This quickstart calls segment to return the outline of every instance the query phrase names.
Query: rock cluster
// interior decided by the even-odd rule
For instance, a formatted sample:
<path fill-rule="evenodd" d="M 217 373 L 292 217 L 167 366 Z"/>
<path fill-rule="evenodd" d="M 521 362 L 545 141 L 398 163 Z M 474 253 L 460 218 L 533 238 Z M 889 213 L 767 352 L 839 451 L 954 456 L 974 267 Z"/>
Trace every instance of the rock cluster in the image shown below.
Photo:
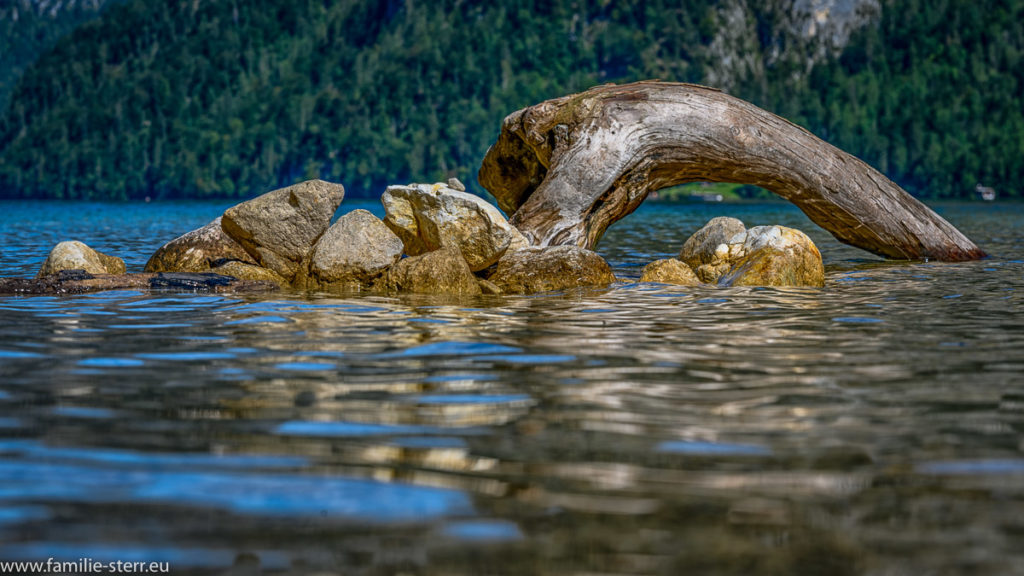
<path fill-rule="evenodd" d="M 387 270 L 373 288 L 379 291 L 469 295 L 482 294 L 524 294 L 589 286 L 606 286 L 615 280 L 607 263 L 596 253 L 577 247 L 530 248 L 528 242 L 495 207 L 476 196 L 466 193 L 461 183 L 453 179 L 447 184 L 390 186 L 381 198 L 386 212 L 384 224 L 400 238 L 404 251 L 408 256 Z"/>
<path fill-rule="evenodd" d="M 641 281 L 683 285 L 714 284 L 721 286 L 803 286 L 820 287 L 824 285 L 824 269 L 820 253 L 809 237 L 799 230 L 780 226 L 757 226 L 749 229 L 737 218 L 719 217 L 711 220 L 684 243 L 677 258 L 652 262 L 643 271 Z"/>
<path fill-rule="evenodd" d="M 176 272 L 213 273 L 246 281 L 301 289 L 351 292 L 410 293 L 464 295 L 529 293 L 586 286 L 606 286 L 615 280 L 607 263 L 594 252 L 574 247 L 528 248 L 528 242 L 493 205 L 467 192 L 461 182 L 453 178 L 446 183 L 390 186 L 382 197 L 386 217 L 382 220 L 365 210 L 355 210 L 330 223 L 345 194 L 342 185 L 314 180 L 271 192 L 234 206 L 214 221 L 165 244 L 154 253 L 144 269 L 148 273 Z M 77 264 L 59 269 L 84 268 Z"/>
<path fill-rule="evenodd" d="M 312 180 L 268 193 L 230 208 L 224 212 L 222 223 L 223 231 L 255 258 L 258 264 L 275 272 L 289 282 L 307 276 L 304 268 L 308 268 L 308 258 L 316 243 L 327 230 L 331 220 L 344 198 L 344 186 L 319 180 Z"/>
<path fill-rule="evenodd" d="M 366 210 L 353 210 L 330 224 L 345 195 L 342 185 L 313 180 L 276 190 L 229 208 L 221 217 L 160 247 L 147 262 L 144 274 L 126 274 L 123 260 L 96 252 L 81 242 L 62 242 L 51 251 L 34 284 L 40 290 L 77 290 L 109 283 L 163 287 L 195 278 L 234 278 L 232 286 L 257 287 L 271 286 L 342 292 L 416 293 L 453 295 L 524 294 L 611 285 L 616 279 L 608 263 L 596 253 L 576 246 L 530 247 L 525 237 L 493 206 L 471 194 L 454 178 L 447 183 L 390 186 L 382 197 L 385 214 L 383 221 Z M 748 229 L 736 218 L 714 218 L 686 241 L 677 257 L 650 263 L 644 270 L 641 281 L 686 285 L 713 283 L 723 286 L 823 286 L 823 268 L 818 250 L 803 232 L 778 226 L 761 226 Z"/>

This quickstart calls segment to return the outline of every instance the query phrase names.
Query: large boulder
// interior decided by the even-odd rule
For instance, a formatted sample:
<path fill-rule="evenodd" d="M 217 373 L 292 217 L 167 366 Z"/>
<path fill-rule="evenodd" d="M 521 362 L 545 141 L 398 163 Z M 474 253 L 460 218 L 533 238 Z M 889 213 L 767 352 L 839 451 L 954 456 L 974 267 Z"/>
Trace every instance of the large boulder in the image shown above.
<path fill-rule="evenodd" d="M 50 252 L 37 274 L 37 278 L 55 274 L 63 270 L 82 270 L 90 274 L 125 274 L 126 268 L 124 261 L 120 258 L 101 253 L 79 241 L 65 241 L 57 244 Z"/>
<path fill-rule="evenodd" d="M 187 233 L 163 245 L 151 257 L 144 268 L 145 272 L 203 272 L 219 261 L 234 260 L 255 265 L 255 259 L 237 242 L 225 233 L 222 227 L 222 218 L 218 217 L 207 225 Z"/>
<path fill-rule="evenodd" d="M 460 252 L 451 246 L 421 255 L 408 257 L 399 261 L 387 270 L 375 284 L 374 290 L 386 292 L 406 292 L 426 294 L 465 295 L 481 295 L 481 288 L 476 278 Z"/>
<path fill-rule="evenodd" d="M 678 259 L 671 258 L 652 262 L 643 269 L 641 278 L 641 282 L 652 282 L 665 284 L 684 285 L 698 285 L 701 283 L 698 277 L 690 267 Z"/>
<path fill-rule="evenodd" d="M 748 229 L 741 245 L 735 242 L 728 247 L 732 265 L 731 270 L 720 278 L 719 285 L 744 286 L 805 286 L 824 287 L 824 269 L 820 252 L 808 236 L 799 230 L 780 226 L 759 226 Z"/>
<path fill-rule="evenodd" d="M 473 271 L 483 270 L 498 261 L 507 251 L 519 249 L 529 245 L 526 240 L 504 217 L 499 210 L 479 197 L 453 188 L 448 185 L 439 183 L 434 185 L 420 184 L 388 187 L 382 197 L 386 215 L 384 221 L 403 241 L 406 254 L 416 256 L 445 247 L 457 247 Z M 451 185 L 459 185 L 456 180 Z"/>
<path fill-rule="evenodd" d="M 588 286 L 606 286 L 614 282 L 615 278 L 610 267 L 602 257 L 594 252 L 576 246 L 564 245 L 544 248 L 535 247 L 522 249 L 506 255 L 499 261 L 494 271 L 487 279 L 504 293 L 527 294 Z"/>
<path fill-rule="evenodd" d="M 311 254 L 307 287 L 358 290 L 370 287 L 381 274 L 400 259 L 403 249 L 403 241 L 379 219 L 367 210 L 355 210 L 343 216 L 329 228 L 316 244 Z"/>
<path fill-rule="evenodd" d="M 742 221 L 729 217 L 716 217 L 711 220 L 689 238 L 684 244 L 680 251 L 678 259 L 694 270 L 701 281 L 711 283 L 717 282 L 720 276 L 729 270 L 728 255 L 721 252 L 720 246 L 731 244 L 737 236 L 741 242 L 746 229 Z"/>
<path fill-rule="evenodd" d="M 344 198 L 344 189 L 343 185 L 317 180 L 311 180 L 271 192 L 237 205 L 224 212 L 222 223 L 224 231 L 254 257 L 261 266 L 272 270 L 291 282 L 303 266 L 313 246 L 326 231 L 334 214 Z"/>

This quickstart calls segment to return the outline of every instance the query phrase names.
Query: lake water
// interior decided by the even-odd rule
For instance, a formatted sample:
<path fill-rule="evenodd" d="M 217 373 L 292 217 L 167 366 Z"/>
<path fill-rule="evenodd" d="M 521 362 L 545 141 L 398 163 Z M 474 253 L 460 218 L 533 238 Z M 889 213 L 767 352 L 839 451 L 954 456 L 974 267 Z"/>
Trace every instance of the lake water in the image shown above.
<path fill-rule="evenodd" d="M 971 263 L 890 263 L 837 243 L 788 204 L 646 205 L 610 230 L 599 249 L 623 281 L 608 289 L 534 296 L 451 299 L 289 293 L 234 295 L 122 291 L 63 297 L 0 297 L 0 560 L 167 561 L 175 574 L 859 574 L 882 575 L 1024 574 L 1024 205 L 978 203 L 937 207 L 993 258 Z M 825 289 L 682 288 L 635 283 L 644 263 L 674 254 L 689 234 L 715 215 L 734 215 L 750 225 L 779 223 L 807 230 L 824 254 L 828 280 Z M 32 276 L 53 243 L 72 238 L 121 257 L 137 272 L 159 244 L 216 218 L 226 204 L 48 204 L 0 203 L 0 276 Z"/>

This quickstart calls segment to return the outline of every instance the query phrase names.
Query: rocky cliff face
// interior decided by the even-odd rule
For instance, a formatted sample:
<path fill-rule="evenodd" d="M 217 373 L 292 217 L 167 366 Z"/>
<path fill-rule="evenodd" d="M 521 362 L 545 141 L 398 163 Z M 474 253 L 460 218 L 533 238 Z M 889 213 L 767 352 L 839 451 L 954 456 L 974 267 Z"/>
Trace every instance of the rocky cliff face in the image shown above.
<path fill-rule="evenodd" d="M 880 0 L 725 0 L 718 11 L 718 31 L 708 48 L 710 61 L 707 79 L 709 84 L 727 90 L 746 80 L 762 77 L 769 68 L 787 66 L 796 81 L 809 73 L 816 64 L 827 58 L 837 56 L 847 44 L 852 33 L 862 27 L 878 21 L 881 14 Z"/>
<path fill-rule="evenodd" d="M 53 19 L 68 11 L 81 10 L 87 10 L 98 11 L 105 2 L 101 0 L 15 0 L 0 8 L 0 18 L 11 18 L 15 23 L 24 17 L 41 17 Z"/>

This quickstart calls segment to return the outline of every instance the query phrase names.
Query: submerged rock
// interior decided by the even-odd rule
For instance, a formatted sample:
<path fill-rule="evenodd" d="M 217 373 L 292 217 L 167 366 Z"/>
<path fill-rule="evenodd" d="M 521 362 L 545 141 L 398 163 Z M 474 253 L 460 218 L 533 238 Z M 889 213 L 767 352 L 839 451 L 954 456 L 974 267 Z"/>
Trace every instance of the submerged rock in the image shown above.
<path fill-rule="evenodd" d="M 279 287 L 287 286 L 288 282 L 282 277 L 274 271 L 252 264 L 233 260 L 225 261 L 207 271 L 220 275 L 232 277 L 241 280 L 271 283 Z"/>
<path fill-rule="evenodd" d="M 187 233 L 165 244 L 152 255 L 145 267 L 145 272 L 201 272 L 207 270 L 218 260 L 235 260 L 250 264 L 256 264 L 255 259 L 237 242 L 224 232 L 222 225 L 222 218 L 219 217 L 207 225 Z"/>
<path fill-rule="evenodd" d="M 384 223 L 402 239 L 406 254 L 416 256 L 445 247 L 457 247 L 473 271 L 483 270 L 498 261 L 506 251 L 524 247 L 529 243 L 504 217 L 497 208 L 476 196 L 439 183 L 434 185 L 420 184 L 388 187 L 381 199 L 386 212 Z"/>
<path fill-rule="evenodd" d="M 758 226 L 748 230 L 745 238 L 737 251 L 737 244 L 730 245 L 730 252 L 734 263 L 729 272 L 720 279 L 720 285 L 743 286 L 805 286 L 824 287 L 824 269 L 820 252 L 808 236 L 799 230 L 780 226 Z"/>
<path fill-rule="evenodd" d="M 34 279 L 12 278 L 0 278 L 0 294 L 75 294 L 111 290 L 134 289 L 163 289 L 214 292 L 264 291 L 276 289 L 276 285 L 267 282 L 243 280 L 212 273 L 157 273 L 123 274 L 92 274 L 79 269 L 61 271 Z"/>
<path fill-rule="evenodd" d="M 677 259 L 672 258 L 654 261 L 647 265 L 643 270 L 640 282 L 653 282 L 666 284 L 683 285 L 700 285 L 700 280 L 694 272 L 688 265 Z"/>
<path fill-rule="evenodd" d="M 476 277 L 459 251 L 451 246 L 416 256 L 408 257 L 391 266 L 375 284 L 374 290 L 389 292 L 405 292 L 427 294 L 472 295 L 481 294 L 481 288 Z"/>
<path fill-rule="evenodd" d="M 309 274 L 306 287 L 358 290 L 370 287 L 385 270 L 396 263 L 402 255 L 403 241 L 379 219 L 367 210 L 355 210 L 343 216 L 329 228 L 316 244 L 310 257 Z"/>
<path fill-rule="evenodd" d="M 606 261 L 597 253 L 575 246 L 566 245 L 543 248 L 536 247 L 519 250 L 504 256 L 488 279 L 504 293 L 527 294 L 588 286 L 607 286 L 615 281 L 615 277 Z"/>
<path fill-rule="evenodd" d="M 315 244 L 326 231 L 333 216 L 344 197 L 343 185 L 317 180 L 311 180 L 285 188 L 273 191 L 230 208 L 224 213 L 222 223 L 224 231 L 256 259 L 257 263 L 276 272 L 290 282 L 294 279 Z"/>
<path fill-rule="evenodd" d="M 66 270 L 81 270 L 90 274 L 123 274 L 127 271 L 124 261 L 120 258 L 101 253 L 78 241 L 65 241 L 57 244 L 50 252 L 41 267 L 36 277 L 40 278 Z"/>
<path fill-rule="evenodd" d="M 165 273 L 157 273 L 150 278 L 148 283 L 150 288 L 159 289 L 171 288 L 202 291 L 215 290 L 225 288 L 235 283 L 238 279 L 212 272 L 202 273 L 169 272 Z"/>

